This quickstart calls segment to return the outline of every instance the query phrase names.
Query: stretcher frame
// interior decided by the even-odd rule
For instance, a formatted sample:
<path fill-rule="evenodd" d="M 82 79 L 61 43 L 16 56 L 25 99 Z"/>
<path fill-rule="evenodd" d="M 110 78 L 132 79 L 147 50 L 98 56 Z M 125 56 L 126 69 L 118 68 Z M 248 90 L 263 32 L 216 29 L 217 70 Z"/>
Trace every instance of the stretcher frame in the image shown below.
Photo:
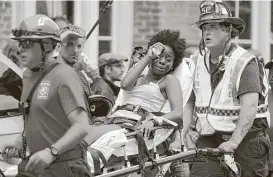
<path fill-rule="evenodd" d="M 219 158 L 219 162 L 228 170 L 231 170 L 234 176 L 239 177 L 240 177 L 240 172 L 234 160 L 232 153 L 221 151 L 223 150 L 216 149 L 207 148 L 203 149 L 194 149 L 183 152 L 182 152 L 161 158 L 155 159 L 155 161 L 153 162 L 146 162 L 145 165 L 145 169 L 153 168 L 156 167 L 169 164 L 175 161 L 180 160 L 184 163 L 187 163 L 191 162 L 195 163 L 202 162 L 208 157 L 215 157 Z M 122 175 L 126 175 L 137 172 L 140 172 L 141 168 L 140 165 L 136 165 L 128 167 L 122 169 L 113 171 L 114 172 L 110 172 L 103 174 L 95 176 L 97 177 L 117 177 Z M 156 177 L 163 177 L 166 173 L 162 174 L 158 173 Z"/>
<path fill-rule="evenodd" d="M 122 175 L 126 175 L 137 172 L 141 172 L 141 170 L 148 169 L 152 169 L 159 166 L 159 171 L 155 177 L 164 177 L 171 164 L 171 163 L 179 160 L 183 163 L 193 163 L 204 162 L 209 158 L 218 161 L 226 171 L 231 173 L 233 177 L 241 177 L 240 170 L 238 163 L 234 162 L 233 152 L 228 152 L 222 149 L 214 148 L 201 148 L 191 149 L 184 152 L 184 147 L 182 144 L 181 130 L 177 129 L 173 131 L 179 131 L 180 137 L 179 136 L 181 145 L 180 152 L 168 156 L 164 155 L 160 157 L 156 152 L 156 148 L 153 149 L 155 153 L 155 157 L 153 161 L 145 162 L 144 169 L 140 164 L 131 166 L 128 162 L 128 158 L 126 154 L 124 156 L 125 162 L 122 168 L 111 172 L 107 172 L 106 173 L 107 169 L 102 168 L 103 174 L 97 175 L 95 177 L 118 177 Z M 126 134 L 127 137 L 135 136 L 136 132 L 131 132 Z M 153 130 L 154 131 L 163 127 L 154 127 Z"/>

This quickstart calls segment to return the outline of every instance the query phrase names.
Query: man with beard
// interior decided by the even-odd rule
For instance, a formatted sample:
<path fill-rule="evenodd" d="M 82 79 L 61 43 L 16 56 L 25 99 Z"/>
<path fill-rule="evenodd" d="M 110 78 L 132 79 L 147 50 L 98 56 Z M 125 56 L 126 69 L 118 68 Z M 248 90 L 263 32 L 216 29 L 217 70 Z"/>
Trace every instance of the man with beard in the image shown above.
<path fill-rule="evenodd" d="M 86 71 L 85 73 L 91 74 L 92 71 L 84 61 L 86 57 L 82 54 L 83 47 L 86 40 L 84 30 L 74 25 L 69 24 L 63 28 L 60 29 L 60 35 L 62 42 L 58 44 L 57 49 L 59 55 L 56 56 L 57 58 L 75 69 L 78 74 L 79 77 L 87 97 L 91 95 L 89 84 L 86 77 L 84 75 L 82 71 Z M 80 66 L 86 66 L 84 67 L 78 67 Z"/>
<path fill-rule="evenodd" d="M 62 38 L 63 43 L 59 44 L 56 51 L 57 52 L 56 56 L 59 53 L 64 62 L 75 68 L 77 70 L 82 72 L 85 76 L 88 82 L 88 84 L 92 83 L 95 79 L 99 77 L 99 71 L 97 66 L 87 55 L 83 53 L 84 43 L 85 45 L 86 38 L 84 30 L 77 26 L 70 24 L 60 29 L 61 40 Z"/>
<path fill-rule="evenodd" d="M 99 69 L 101 78 L 96 79 L 94 83 L 91 87 L 92 92 L 95 94 L 106 96 L 108 98 L 113 102 L 114 104 L 120 90 L 120 87 L 117 86 L 113 83 L 116 81 L 121 81 L 124 72 L 124 68 L 123 61 L 127 61 L 128 60 L 126 57 L 119 55 L 111 53 L 105 53 L 101 55 L 100 55 L 98 63 L 99 63 Z"/>

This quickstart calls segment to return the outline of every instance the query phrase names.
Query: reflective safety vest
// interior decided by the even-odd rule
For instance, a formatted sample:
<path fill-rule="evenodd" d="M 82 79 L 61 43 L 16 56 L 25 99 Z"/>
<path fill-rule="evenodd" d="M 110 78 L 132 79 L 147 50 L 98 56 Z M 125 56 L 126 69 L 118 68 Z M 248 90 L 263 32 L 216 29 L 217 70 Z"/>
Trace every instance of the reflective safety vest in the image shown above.
<path fill-rule="evenodd" d="M 211 77 L 207 70 L 205 66 L 205 61 L 207 62 L 207 66 L 209 66 L 209 51 L 206 52 L 207 56 L 201 56 L 199 52 L 195 53 L 191 57 L 195 63 L 194 80 L 194 84 L 193 88 L 196 96 L 195 109 L 197 117 L 196 128 L 198 132 L 202 135 L 212 135 L 215 131 L 228 132 L 233 132 L 236 126 L 236 122 L 238 121 L 241 106 L 240 101 L 237 97 L 240 81 L 241 76 L 243 71 L 247 65 L 255 56 L 250 53 L 242 48 L 238 46 L 237 47 L 230 56 L 226 56 L 223 63 L 225 68 L 219 68 L 225 70 L 223 76 L 221 80 L 218 84 L 213 92 L 211 88 Z M 258 106 L 258 111 L 255 118 L 259 118 L 266 117 L 269 121 L 269 114 L 268 110 L 267 97 L 265 103 Z M 266 78 L 263 81 L 265 86 L 267 87 L 263 94 L 266 95 L 268 91 L 268 86 Z"/>

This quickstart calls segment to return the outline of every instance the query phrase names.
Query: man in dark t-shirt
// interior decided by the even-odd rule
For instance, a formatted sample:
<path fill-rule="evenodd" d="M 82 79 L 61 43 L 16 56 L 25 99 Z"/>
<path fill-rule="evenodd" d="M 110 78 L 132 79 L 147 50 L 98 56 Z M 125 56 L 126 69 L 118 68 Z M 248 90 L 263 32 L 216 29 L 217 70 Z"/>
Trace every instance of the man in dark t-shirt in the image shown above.
<path fill-rule="evenodd" d="M 94 94 L 91 92 L 89 84 L 87 79 L 83 73 L 84 72 L 80 70 L 76 67 L 75 66 L 82 56 L 82 53 L 86 39 L 84 30 L 79 27 L 75 25 L 70 24 L 60 29 L 59 32 L 62 42 L 58 44 L 58 46 L 55 51 L 55 53 L 59 55 L 53 57 L 63 62 L 73 68 L 74 68 L 78 75 L 81 84 L 84 90 L 85 94 L 85 98 L 86 106 L 90 119 L 91 120 L 92 115 L 91 115 L 89 103 L 88 99 L 90 98 L 88 97 Z"/>
<path fill-rule="evenodd" d="M 46 177 L 58 177 L 62 176 L 71 177 L 90 177 L 91 173 L 86 158 L 86 146 L 82 140 L 88 134 L 89 128 L 89 120 L 84 99 L 84 91 L 80 83 L 77 73 L 69 66 L 63 63 L 58 63 L 52 56 L 53 50 L 57 43 L 62 41 L 57 33 L 59 29 L 55 23 L 48 17 L 44 15 L 35 15 L 26 19 L 20 24 L 19 29 L 13 30 L 14 39 L 19 41 L 19 49 L 23 65 L 27 68 L 23 74 L 23 89 L 21 98 L 21 102 L 28 102 L 30 106 L 25 116 L 24 125 L 24 131 L 23 135 L 26 139 L 19 149 L 23 151 L 19 154 L 25 155 L 25 151 L 28 147 L 30 155 L 25 158 L 23 156 L 23 161 L 19 164 L 17 177 L 29 177 L 33 176 Z M 40 82 L 34 92 L 31 100 L 27 100 L 29 94 L 37 81 L 45 71 L 53 66 L 55 66 Z"/>
<path fill-rule="evenodd" d="M 60 29 L 59 31 L 62 42 L 60 43 L 59 44 L 56 50 L 58 60 L 62 61 L 68 65 L 74 68 L 78 74 L 79 77 L 82 85 L 87 96 L 87 97 L 91 95 L 92 94 L 90 88 L 89 84 L 86 78 L 82 72 L 82 71 L 77 68 L 76 66 L 77 62 L 84 56 L 81 55 L 86 41 L 86 36 L 84 30 L 79 27 L 75 25 L 70 24 Z"/>

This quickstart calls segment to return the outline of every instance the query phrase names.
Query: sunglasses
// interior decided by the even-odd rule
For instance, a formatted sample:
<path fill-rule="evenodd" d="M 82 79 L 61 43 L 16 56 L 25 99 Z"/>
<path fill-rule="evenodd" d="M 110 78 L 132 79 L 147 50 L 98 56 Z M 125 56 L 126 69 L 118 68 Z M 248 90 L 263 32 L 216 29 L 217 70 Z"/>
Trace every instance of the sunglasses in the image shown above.
<path fill-rule="evenodd" d="M 32 41 L 28 40 L 20 40 L 22 41 L 18 41 L 18 46 L 24 49 L 27 49 L 33 47 L 34 43 L 36 43 L 40 41 L 36 41 L 30 40 Z"/>

